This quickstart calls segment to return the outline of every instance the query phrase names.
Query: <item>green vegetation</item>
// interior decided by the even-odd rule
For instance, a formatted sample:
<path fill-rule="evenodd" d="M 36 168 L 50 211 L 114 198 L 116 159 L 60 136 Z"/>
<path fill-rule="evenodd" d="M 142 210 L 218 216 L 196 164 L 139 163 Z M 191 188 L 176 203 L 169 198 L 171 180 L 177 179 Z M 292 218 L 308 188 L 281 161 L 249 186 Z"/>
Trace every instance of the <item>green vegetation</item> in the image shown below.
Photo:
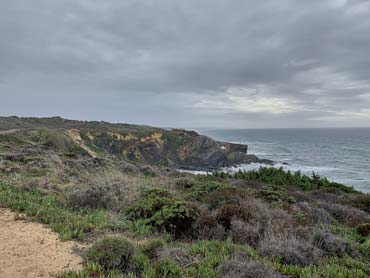
<path fill-rule="evenodd" d="M 6 126 L 14 128 L 24 126 L 24 129 L 11 134 L 0 135 L 0 206 L 7 207 L 25 217 L 49 225 L 64 240 L 74 239 L 91 243 L 91 247 L 84 255 L 86 259 L 84 270 L 55 273 L 53 277 L 64 278 L 119 278 L 152 278 L 173 277 L 196 278 L 221 277 L 225 278 L 324 277 L 338 277 L 349 278 L 370 276 L 370 222 L 369 195 L 357 192 L 352 188 L 329 181 L 316 175 L 308 176 L 297 173 L 285 172 L 281 169 L 265 168 L 248 172 L 227 173 L 223 172 L 199 176 L 177 172 L 155 163 L 165 158 L 174 167 L 178 161 L 192 163 L 202 159 L 194 155 L 199 150 L 190 143 L 197 134 L 178 130 L 169 132 L 161 130 L 163 137 L 157 141 L 133 139 L 125 141 L 118 134 L 132 134 L 143 139 L 158 129 L 125 125 L 113 125 L 101 122 L 84 123 L 54 118 L 49 121 L 42 119 L 31 119 L 23 120 L 16 118 Z M 99 150 L 98 158 L 92 157 L 68 136 L 67 129 L 78 129 L 84 145 L 94 151 Z M 219 151 L 219 145 L 209 140 L 210 149 Z M 125 157 L 136 157 L 135 163 L 130 160 Z"/>
<path fill-rule="evenodd" d="M 135 137 L 140 139 L 141 138 L 145 138 L 150 136 L 154 133 L 152 131 L 142 130 L 138 130 L 130 132 L 131 135 Z"/>
<path fill-rule="evenodd" d="M 90 213 L 78 212 L 73 212 L 62 206 L 61 198 L 56 195 L 44 195 L 36 191 L 26 191 L 15 188 L 12 184 L 0 182 L 0 204 L 4 205 L 19 213 L 23 213 L 35 220 L 48 225 L 56 232 L 60 234 L 62 240 L 66 240 L 74 238 L 78 239 L 82 239 L 86 233 L 88 233 L 95 229 L 114 228 L 114 220 L 110 213 L 103 211 L 95 211 Z"/>
<path fill-rule="evenodd" d="M 218 190 L 224 187 L 225 187 L 225 185 L 221 183 L 212 181 L 208 181 L 204 183 L 198 183 L 191 187 L 191 190 L 190 197 L 193 198 L 198 201 L 205 197 L 210 193 Z"/>
<path fill-rule="evenodd" d="M 370 223 L 364 223 L 366 224 L 362 224 L 358 225 L 356 229 L 359 234 L 363 236 L 370 236 Z"/>
<path fill-rule="evenodd" d="M 132 258 L 134 254 L 134 248 L 132 244 L 127 240 L 123 238 L 117 237 L 107 237 L 97 241 L 94 245 L 90 247 L 86 254 L 88 262 L 97 264 L 103 267 L 104 271 L 108 273 L 114 270 L 118 271 L 123 272 L 127 271 L 132 261 Z"/>
<path fill-rule="evenodd" d="M 167 132 L 162 135 L 162 138 L 169 148 L 172 149 L 176 150 L 180 148 L 183 144 L 184 142 L 184 138 L 179 136 L 175 134 L 170 132 Z"/>
<path fill-rule="evenodd" d="M 289 171 L 285 172 L 282 167 L 278 169 L 271 167 L 262 167 L 258 170 L 244 171 L 239 171 L 233 174 L 222 172 L 217 172 L 214 174 L 216 177 L 229 178 L 241 179 L 251 181 L 256 181 L 260 182 L 274 185 L 279 186 L 293 186 L 301 188 L 305 190 L 312 190 L 316 189 L 329 188 L 338 189 L 348 193 L 356 193 L 357 191 L 350 187 L 337 183 L 328 181 L 326 178 L 322 178 L 316 174 L 314 172 L 311 177 L 303 175 L 299 171 L 292 173 Z"/>
<path fill-rule="evenodd" d="M 72 145 L 68 146 L 64 153 L 66 156 L 71 157 L 75 157 L 87 155 L 87 152 L 82 148 L 76 144 L 70 144 Z"/>
<path fill-rule="evenodd" d="M 347 202 L 349 204 L 353 206 L 361 209 L 369 213 L 370 213 L 370 196 L 369 194 L 365 195 L 366 194 L 363 194 L 356 196 Z"/>
<path fill-rule="evenodd" d="M 188 207 L 186 202 L 176 198 L 167 190 L 159 188 L 146 188 L 142 190 L 139 200 L 129 207 L 126 212 L 128 216 L 131 220 L 142 220 L 145 225 L 149 225 L 163 231 L 173 233 L 173 234 L 182 233 L 190 227 L 188 225 L 191 221 L 191 211 Z"/>

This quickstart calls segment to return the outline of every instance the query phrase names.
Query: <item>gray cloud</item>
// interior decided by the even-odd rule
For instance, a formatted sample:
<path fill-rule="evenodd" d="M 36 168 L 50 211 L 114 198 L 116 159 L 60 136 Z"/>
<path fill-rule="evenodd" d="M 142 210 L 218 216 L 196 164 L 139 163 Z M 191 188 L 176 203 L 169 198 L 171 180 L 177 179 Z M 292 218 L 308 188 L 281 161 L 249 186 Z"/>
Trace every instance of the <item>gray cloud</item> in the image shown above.
<path fill-rule="evenodd" d="M 71 118 L 96 119 L 142 123 L 165 126 L 206 127 L 252 127 L 369 126 L 370 112 L 370 0 L 257 1 L 235 0 L 213 0 L 195 1 L 165 0 L 161 1 L 147 0 L 108 1 L 88 0 L 33 1 L 13 0 L 0 2 L 0 110 L 3 115 L 32 115 L 39 116 L 60 115 Z"/>

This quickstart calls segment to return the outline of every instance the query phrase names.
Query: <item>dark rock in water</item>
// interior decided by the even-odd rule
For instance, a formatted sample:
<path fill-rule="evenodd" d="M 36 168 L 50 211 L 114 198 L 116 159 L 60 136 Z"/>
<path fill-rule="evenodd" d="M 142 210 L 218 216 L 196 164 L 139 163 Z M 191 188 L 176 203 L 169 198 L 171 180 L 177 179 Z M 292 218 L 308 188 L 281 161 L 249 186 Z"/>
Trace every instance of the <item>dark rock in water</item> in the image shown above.
<path fill-rule="evenodd" d="M 267 159 L 260 159 L 256 156 L 252 154 L 248 154 L 247 157 L 247 161 L 244 163 L 258 163 L 263 164 L 272 165 L 275 163 L 271 160 Z"/>

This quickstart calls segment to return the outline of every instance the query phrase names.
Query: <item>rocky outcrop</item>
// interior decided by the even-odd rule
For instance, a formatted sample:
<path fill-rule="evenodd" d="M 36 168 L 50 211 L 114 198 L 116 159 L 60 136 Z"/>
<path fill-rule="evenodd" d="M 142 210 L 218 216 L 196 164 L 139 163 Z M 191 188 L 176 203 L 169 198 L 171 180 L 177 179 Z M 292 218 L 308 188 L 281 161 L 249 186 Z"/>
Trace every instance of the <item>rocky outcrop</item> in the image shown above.
<path fill-rule="evenodd" d="M 248 146 L 240 144 L 233 144 L 225 142 L 218 142 L 206 136 L 200 135 L 194 131 L 176 130 L 169 131 L 163 130 L 159 132 L 150 133 L 142 137 L 138 137 L 131 134 L 124 136 L 102 133 L 94 134 L 89 131 L 89 136 L 85 136 L 86 141 L 85 145 L 92 145 L 105 150 L 118 158 L 134 162 L 140 162 L 155 165 L 160 165 L 191 169 L 213 169 L 231 166 L 244 163 L 258 162 L 259 158 L 247 154 Z"/>
<path fill-rule="evenodd" d="M 3 132 L 11 129 L 15 130 L 17 136 L 28 136 L 32 133 L 32 140 L 36 140 L 44 146 L 54 149 L 59 152 L 63 152 L 70 157 L 89 156 L 96 158 L 102 157 L 139 164 L 162 165 L 176 168 L 197 169 L 215 169 L 244 163 L 259 162 L 260 160 L 255 156 L 247 154 L 248 149 L 247 145 L 215 141 L 209 137 L 201 135 L 195 132 L 178 129 L 168 130 L 151 127 L 122 124 L 114 124 L 103 122 L 87 122 L 66 120 L 58 117 L 50 118 L 26 118 L 11 117 L 7 118 L 0 118 L 1 128 Z"/>

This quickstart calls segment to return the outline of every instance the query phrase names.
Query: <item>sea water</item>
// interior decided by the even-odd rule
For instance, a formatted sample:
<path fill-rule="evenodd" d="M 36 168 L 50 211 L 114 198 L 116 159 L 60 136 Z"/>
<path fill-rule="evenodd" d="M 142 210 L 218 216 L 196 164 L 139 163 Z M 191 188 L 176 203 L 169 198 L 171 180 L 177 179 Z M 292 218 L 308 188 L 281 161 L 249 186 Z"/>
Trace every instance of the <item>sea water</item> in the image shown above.
<path fill-rule="evenodd" d="M 210 129 L 198 129 L 199 133 L 207 135 L 220 141 L 245 144 L 249 144 L 248 153 L 257 155 L 260 158 L 270 159 L 275 161 L 274 167 L 282 167 L 286 170 L 297 171 L 310 175 L 314 172 L 333 181 L 345 184 L 364 192 L 370 192 L 370 128 L 319 128 L 315 129 L 246 129 L 232 130 Z M 249 165 L 241 165 L 236 169 L 243 169 L 248 170 L 258 168 L 262 165 L 256 164 Z"/>

